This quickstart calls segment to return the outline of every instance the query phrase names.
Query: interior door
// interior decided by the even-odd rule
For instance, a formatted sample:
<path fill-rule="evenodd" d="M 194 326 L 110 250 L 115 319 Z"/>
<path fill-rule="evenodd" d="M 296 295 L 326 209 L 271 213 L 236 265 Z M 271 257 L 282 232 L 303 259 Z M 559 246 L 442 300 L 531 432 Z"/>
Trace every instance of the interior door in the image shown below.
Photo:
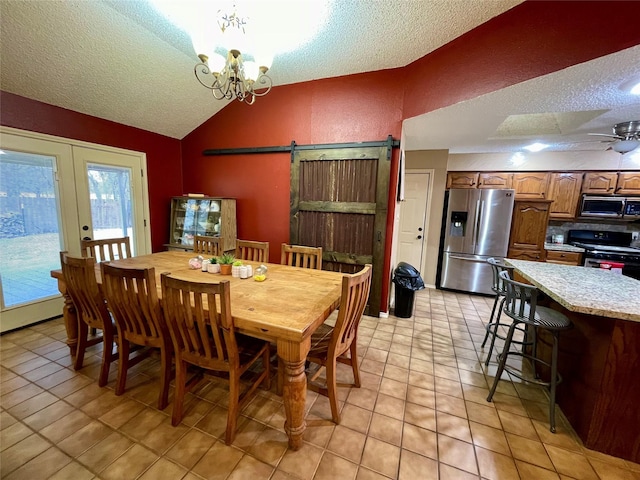
<path fill-rule="evenodd" d="M 350 148 L 324 148 L 295 151 L 291 177 L 290 242 L 294 244 L 323 247 L 323 269 L 348 273 L 358 272 L 367 262 L 373 265 L 372 283 L 367 315 L 378 316 L 380 311 L 388 194 L 390 163 L 386 147 L 371 146 Z"/>
<path fill-rule="evenodd" d="M 75 146 L 73 150 L 76 185 L 78 197 L 84 200 L 78 203 L 78 214 L 81 231 L 80 235 L 82 239 L 102 239 L 129 236 L 131 241 L 132 254 L 146 253 L 145 238 L 145 223 L 144 202 L 134 201 L 144 197 L 143 192 L 142 166 L 140 156 Z"/>
<path fill-rule="evenodd" d="M 397 259 L 410 264 L 422 272 L 423 257 L 425 242 L 426 220 L 426 209 L 428 200 L 430 177 L 430 173 L 418 173 L 406 172 L 404 177 L 405 181 L 404 199 L 401 205 L 399 226 Z"/>

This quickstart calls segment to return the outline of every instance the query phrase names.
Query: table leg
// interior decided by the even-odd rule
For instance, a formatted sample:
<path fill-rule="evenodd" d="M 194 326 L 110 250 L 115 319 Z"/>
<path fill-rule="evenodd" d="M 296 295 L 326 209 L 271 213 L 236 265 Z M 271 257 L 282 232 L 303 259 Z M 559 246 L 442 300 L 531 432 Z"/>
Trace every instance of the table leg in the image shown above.
<path fill-rule="evenodd" d="M 305 363 L 310 347 L 310 337 L 300 343 L 283 340 L 277 340 L 277 352 L 282 362 L 284 370 L 283 400 L 285 405 L 286 421 L 284 427 L 289 439 L 289 447 L 294 450 L 302 448 L 303 437 L 306 426 L 304 419 L 304 414 L 307 384 L 305 372 Z"/>
<path fill-rule="evenodd" d="M 64 299 L 63 314 L 67 336 L 66 342 L 70 350 L 72 356 L 76 355 L 78 339 L 78 321 L 74 305 L 70 297 L 67 292 L 66 284 L 63 278 L 57 277 L 58 285 L 58 291 L 62 294 Z"/>

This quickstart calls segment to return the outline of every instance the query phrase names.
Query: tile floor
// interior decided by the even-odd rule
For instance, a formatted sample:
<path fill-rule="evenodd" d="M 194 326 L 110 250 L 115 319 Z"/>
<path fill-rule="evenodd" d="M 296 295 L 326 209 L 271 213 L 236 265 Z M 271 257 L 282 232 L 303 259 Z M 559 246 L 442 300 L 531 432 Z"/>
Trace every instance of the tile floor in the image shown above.
<path fill-rule="evenodd" d="M 333 425 L 327 398 L 307 392 L 307 428 L 304 447 L 298 452 L 288 451 L 283 427 L 284 411 L 280 396 L 261 390 L 243 411 L 236 440 L 231 447 L 222 442 L 226 419 L 226 385 L 218 378 L 206 383 L 188 400 L 186 417 L 179 427 L 170 426 L 171 405 L 164 411 L 156 410 L 158 359 L 153 357 L 139 364 L 130 374 L 125 395 L 114 396 L 115 367 L 108 387 L 97 387 L 99 351 L 85 359 L 85 367 L 77 373 L 73 370 L 61 318 L 4 335 L 0 339 L 0 477 L 7 480 L 24 479 L 244 479 L 301 480 L 348 479 L 510 479 L 640 479 L 640 465 L 584 449 L 559 413 L 557 435 L 548 432 L 546 396 L 541 389 L 506 380 L 501 383 L 493 404 L 485 401 L 496 365 L 483 369 L 484 350 L 480 348 L 492 299 L 433 290 L 417 291 L 413 318 L 363 319 L 359 333 L 362 389 L 340 388 L 342 423 Z M 352 378 L 348 367 L 340 372 L 345 382 Z"/>

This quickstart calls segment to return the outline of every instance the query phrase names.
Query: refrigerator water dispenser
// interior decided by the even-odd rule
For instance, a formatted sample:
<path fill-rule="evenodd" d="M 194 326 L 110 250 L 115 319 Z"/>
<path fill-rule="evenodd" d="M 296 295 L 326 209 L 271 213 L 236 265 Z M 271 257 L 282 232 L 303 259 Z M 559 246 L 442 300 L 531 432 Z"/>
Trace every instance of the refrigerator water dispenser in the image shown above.
<path fill-rule="evenodd" d="M 451 211 L 450 230 L 449 237 L 464 237 L 465 233 L 468 214 L 468 212 L 464 211 Z"/>

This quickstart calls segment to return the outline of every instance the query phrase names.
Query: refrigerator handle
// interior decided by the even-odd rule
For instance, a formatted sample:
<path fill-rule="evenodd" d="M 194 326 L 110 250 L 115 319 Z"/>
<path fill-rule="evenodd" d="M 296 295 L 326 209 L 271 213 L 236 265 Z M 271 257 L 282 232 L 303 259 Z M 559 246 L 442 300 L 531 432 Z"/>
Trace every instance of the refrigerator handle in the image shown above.
<path fill-rule="evenodd" d="M 473 235 L 472 242 L 473 247 L 475 253 L 475 248 L 477 244 L 478 231 L 479 229 L 483 205 L 484 201 L 480 200 L 476 200 L 476 204 Z"/>

